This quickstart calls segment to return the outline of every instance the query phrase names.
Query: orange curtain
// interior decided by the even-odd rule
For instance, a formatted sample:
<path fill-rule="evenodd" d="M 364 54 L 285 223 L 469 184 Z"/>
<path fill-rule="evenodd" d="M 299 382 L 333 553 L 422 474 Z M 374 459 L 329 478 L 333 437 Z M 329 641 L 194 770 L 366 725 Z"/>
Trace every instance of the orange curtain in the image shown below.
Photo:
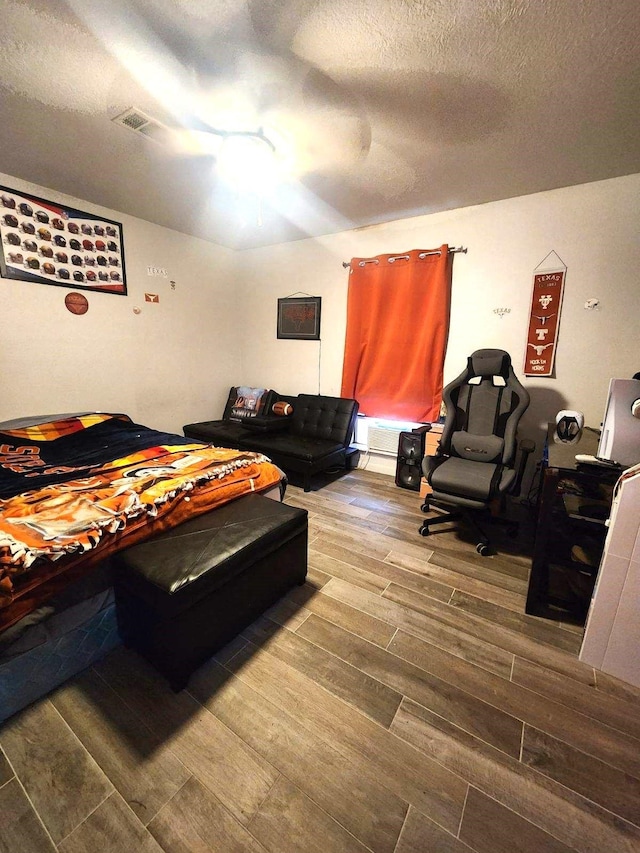
<path fill-rule="evenodd" d="M 438 419 L 441 402 L 443 368 L 449 324 L 452 257 L 446 244 L 438 250 L 413 250 L 402 255 L 381 255 L 373 259 L 351 259 L 347 311 L 347 326 L 341 396 L 358 399 L 361 413 L 369 416 L 429 423 Z"/>

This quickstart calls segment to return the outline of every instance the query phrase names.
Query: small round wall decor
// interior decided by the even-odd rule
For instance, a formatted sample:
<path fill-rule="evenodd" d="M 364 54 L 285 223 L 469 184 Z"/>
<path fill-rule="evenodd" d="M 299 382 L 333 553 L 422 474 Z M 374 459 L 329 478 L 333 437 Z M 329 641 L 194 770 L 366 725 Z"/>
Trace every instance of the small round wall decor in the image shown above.
<path fill-rule="evenodd" d="M 70 292 L 65 297 L 65 307 L 72 313 L 78 315 L 86 314 L 89 306 L 87 298 L 83 294 L 76 292 Z"/>

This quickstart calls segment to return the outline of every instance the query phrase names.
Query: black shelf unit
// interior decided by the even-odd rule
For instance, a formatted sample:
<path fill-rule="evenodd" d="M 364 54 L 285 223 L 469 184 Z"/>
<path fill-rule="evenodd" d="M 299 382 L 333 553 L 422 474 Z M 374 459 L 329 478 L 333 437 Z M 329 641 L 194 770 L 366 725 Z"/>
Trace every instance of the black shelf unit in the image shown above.
<path fill-rule="evenodd" d="M 549 425 L 543 463 L 541 469 L 533 559 L 525 611 L 529 614 L 584 624 L 594 586 L 607 532 L 605 521 L 610 508 L 614 485 L 620 472 L 612 469 L 578 464 L 575 459 L 575 453 L 595 454 L 599 436 L 594 430 L 585 430 L 579 444 L 556 444 L 553 440 L 554 426 Z"/>

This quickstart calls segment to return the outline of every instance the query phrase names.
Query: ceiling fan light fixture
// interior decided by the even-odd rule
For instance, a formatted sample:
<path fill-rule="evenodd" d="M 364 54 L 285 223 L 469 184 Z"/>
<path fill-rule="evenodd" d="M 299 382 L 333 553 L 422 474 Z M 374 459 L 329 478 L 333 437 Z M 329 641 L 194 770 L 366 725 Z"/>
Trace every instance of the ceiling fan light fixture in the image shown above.
<path fill-rule="evenodd" d="M 228 183 L 238 190 L 263 194 L 274 187 L 277 177 L 277 168 L 276 147 L 261 129 L 257 131 L 226 131 L 212 130 L 212 132 L 223 137 L 216 159 L 217 173 Z"/>

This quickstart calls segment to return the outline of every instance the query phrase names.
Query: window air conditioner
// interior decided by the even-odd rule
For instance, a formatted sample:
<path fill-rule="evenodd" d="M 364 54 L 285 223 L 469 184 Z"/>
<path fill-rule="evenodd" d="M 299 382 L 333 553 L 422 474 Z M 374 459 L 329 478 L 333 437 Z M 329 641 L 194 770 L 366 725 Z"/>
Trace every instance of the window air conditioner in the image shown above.
<path fill-rule="evenodd" d="M 407 429 L 407 425 L 403 423 L 401 424 L 387 426 L 373 425 L 369 426 L 367 446 L 368 451 L 386 455 L 397 456 L 399 443 L 399 437 L 401 432 Z"/>

